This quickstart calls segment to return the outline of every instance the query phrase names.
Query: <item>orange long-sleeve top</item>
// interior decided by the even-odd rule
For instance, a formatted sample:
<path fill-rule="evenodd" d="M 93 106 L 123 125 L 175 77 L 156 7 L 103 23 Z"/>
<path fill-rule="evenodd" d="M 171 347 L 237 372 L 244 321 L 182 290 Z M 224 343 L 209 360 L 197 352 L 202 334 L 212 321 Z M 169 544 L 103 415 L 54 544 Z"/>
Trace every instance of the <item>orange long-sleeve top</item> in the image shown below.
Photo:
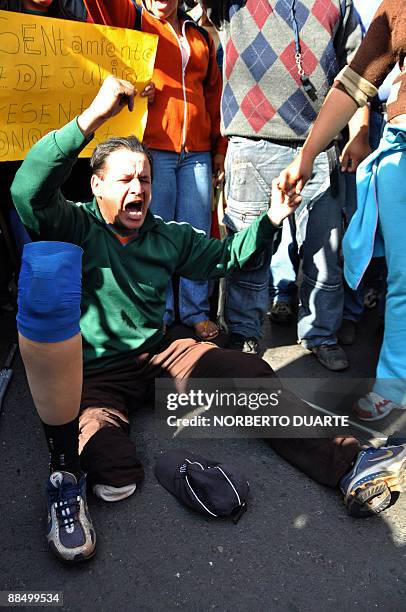
<path fill-rule="evenodd" d="M 129 0 L 117 0 L 108 3 L 101 0 L 85 0 L 88 22 L 124 27 L 133 29 L 139 22 L 141 32 L 159 35 L 159 39 L 153 77 L 156 90 L 155 101 L 149 106 L 147 123 L 144 135 L 144 141 L 150 148 L 178 152 L 182 150 L 197 152 L 208 151 L 225 154 L 228 140 L 220 135 L 220 105 L 222 85 L 220 71 L 217 64 L 213 39 L 185 14 L 181 13 L 183 34 L 186 38 L 191 52 L 184 70 L 182 66 L 182 53 L 179 39 L 171 25 L 166 20 L 160 20 L 146 10 L 141 0 L 136 0 L 137 7 Z M 136 11 L 139 11 L 138 20 Z"/>

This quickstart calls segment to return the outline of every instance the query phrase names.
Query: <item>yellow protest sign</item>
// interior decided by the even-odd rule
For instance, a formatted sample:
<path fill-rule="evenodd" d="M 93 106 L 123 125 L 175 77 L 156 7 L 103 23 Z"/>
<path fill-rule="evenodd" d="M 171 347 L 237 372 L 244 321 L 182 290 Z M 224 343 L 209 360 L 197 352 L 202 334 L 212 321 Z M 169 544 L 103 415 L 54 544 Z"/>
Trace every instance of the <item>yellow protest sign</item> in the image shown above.
<path fill-rule="evenodd" d="M 33 144 L 46 133 L 63 125 L 82 112 L 93 99 L 105 77 L 109 74 L 131 81 L 140 93 L 152 77 L 158 37 L 127 29 L 96 25 L 5 11 L 0 11 L 0 161 L 9 161 L 22 159 Z M 99 129 L 93 142 L 82 152 L 82 156 L 89 156 L 94 145 L 110 136 L 135 134 L 138 138 L 142 139 L 147 117 L 147 100 L 136 95 L 134 110 L 131 114 L 127 108 Z"/>

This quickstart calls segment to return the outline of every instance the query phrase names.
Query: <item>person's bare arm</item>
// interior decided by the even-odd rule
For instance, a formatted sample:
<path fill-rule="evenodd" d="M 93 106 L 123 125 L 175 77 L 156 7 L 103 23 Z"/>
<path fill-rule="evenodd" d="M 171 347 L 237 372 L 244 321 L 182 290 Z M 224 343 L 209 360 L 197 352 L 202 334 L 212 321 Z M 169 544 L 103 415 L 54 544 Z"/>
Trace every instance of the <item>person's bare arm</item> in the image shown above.
<path fill-rule="evenodd" d="M 343 149 L 342 154 L 340 158 L 342 171 L 350 173 L 355 173 L 360 163 L 372 152 L 369 143 L 369 107 L 365 106 L 358 109 L 348 124 L 349 136 L 348 141 Z"/>
<path fill-rule="evenodd" d="M 339 89 L 334 87 L 329 92 L 300 153 L 295 159 L 280 175 L 278 181 L 279 188 L 285 193 L 289 194 L 293 192 L 300 193 L 312 173 L 313 164 L 316 157 L 319 153 L 325 149 L 328 145 L 348 123 L 358 108 L 356 102 L 346 93 Z"/>

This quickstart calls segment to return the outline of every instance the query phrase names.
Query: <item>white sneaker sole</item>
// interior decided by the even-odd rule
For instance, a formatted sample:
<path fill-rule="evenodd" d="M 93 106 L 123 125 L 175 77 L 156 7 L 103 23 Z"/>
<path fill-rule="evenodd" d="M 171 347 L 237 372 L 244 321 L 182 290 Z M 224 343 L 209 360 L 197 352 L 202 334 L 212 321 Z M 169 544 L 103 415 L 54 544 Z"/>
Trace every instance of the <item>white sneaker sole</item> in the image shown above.
<path fill-rule="evenodd" d="M 370 475 L 375 473 L 376 469 L 372 464 L 369 470 L 363 472 L 363 477 L 359 480 L 359 475 L 354 477 L 347 488 L 351 492 L 345 496 L 345 500 L 355 496 L 364 489 L 384 483 L 386 484 L 391 493 L 397 492 L 402 493 L 406 491 L 406 448 L 392 460 L 385 462 L 384 469 L 378 472 L 373 479 L 369 478 Z"/>
<path fill-rule="evenodd" d="M 114 502 L 123 500 L 130 496 L 135 492 L 136 488 L 136 484 L 132 484 L 121 487 L 115 487 L 108 485 L 101 485 L 95 484 L 92 488 L 94 494 L 98 497 L 104 501 L 110 502 Z"/>

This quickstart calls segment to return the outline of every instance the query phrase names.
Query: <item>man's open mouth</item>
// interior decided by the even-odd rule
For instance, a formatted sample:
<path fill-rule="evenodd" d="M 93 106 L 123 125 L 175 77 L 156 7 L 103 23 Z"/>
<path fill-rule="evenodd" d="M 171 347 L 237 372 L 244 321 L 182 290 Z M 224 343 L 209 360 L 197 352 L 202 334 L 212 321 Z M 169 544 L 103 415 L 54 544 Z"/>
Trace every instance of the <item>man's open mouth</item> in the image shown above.
<path fill-rule="evenodd" d="M 133 202 L 126 204 L 124 208 L 126 213 L 130 216 L 138 216 L 142 215 L 143 209 L 143 202 L 141 201 L 136 201 L 138 202 Z"/>

